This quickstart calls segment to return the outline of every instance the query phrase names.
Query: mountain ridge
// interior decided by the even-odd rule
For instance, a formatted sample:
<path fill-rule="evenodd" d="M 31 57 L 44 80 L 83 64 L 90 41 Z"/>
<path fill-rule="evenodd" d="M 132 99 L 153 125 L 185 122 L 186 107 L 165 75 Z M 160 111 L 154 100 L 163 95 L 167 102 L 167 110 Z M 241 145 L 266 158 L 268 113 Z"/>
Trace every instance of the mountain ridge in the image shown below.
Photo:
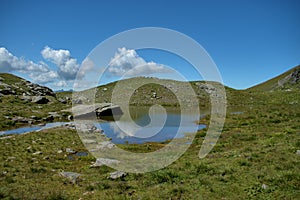
<path fill-rule="evenodd" d="M 300 88 L 300 65 L 297 66 L 287 71 L 282 73 L 279 75 L 264 82 L 251 87 L 245 90 L 252 91 L 269 91 L 282 90 L 286 91 L 299 90 Z"/>

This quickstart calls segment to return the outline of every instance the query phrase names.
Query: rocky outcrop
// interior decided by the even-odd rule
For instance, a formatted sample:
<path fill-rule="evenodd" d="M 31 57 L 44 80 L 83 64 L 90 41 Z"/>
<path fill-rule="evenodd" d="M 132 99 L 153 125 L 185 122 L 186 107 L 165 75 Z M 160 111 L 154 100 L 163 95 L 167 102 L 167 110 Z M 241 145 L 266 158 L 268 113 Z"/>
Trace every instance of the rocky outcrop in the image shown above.
<path fill-rule="evenodd" d="M 13 95 L 32 96 L 51 96 L 55 97 L 55 94 L 50 88 L 36 84 L 32 83 L 28 81 L 13 75 L 9 74 L 0 74 L 0 94 L 7 95 Z"/>

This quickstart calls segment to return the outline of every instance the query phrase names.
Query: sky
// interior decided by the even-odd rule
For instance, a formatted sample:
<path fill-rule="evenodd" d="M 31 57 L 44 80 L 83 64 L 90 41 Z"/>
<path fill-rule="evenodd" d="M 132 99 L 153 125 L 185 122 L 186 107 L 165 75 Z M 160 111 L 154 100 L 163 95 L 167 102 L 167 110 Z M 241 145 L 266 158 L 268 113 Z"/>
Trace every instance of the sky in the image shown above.
<path fill-rule="evenodd" d="M 182 1 L 160 0 L 142 1 L 138 0 L 116 1 L 59 1 L 55 0 L 47 1 L 29 0 L 25 1 L 11 0 L 0 0 L 0 72 L 12 73 L 40 84 L 50 87 L 55 90 L 73 88 L 74 78 L 81 79 L 88 78 L 89 74 L 101 73 L 107 66 L 106 77 L 103 83 L 120 79 L 127 71 L 129 76 L 152 76 L 173 78 L 171 68 L 183 74 L 187 80 L 196 80 L 201 78 L 194 73 L 191 65 L 186 60 L 168 52 L 153 50 L 144 50 L 132 49 L 126 46 L 119 46 L 111 56 L 111 60 L 104 66 L 100 66 L 93 62 L 88 56 L 98 44 L 119 33 L 133 28 L 150 27 L 159 27 L 171 29 L 182 33 L 192 38 L 202 46 L 214 61 L 219 70 L 225 85 L 238 89 L 244 89 L 265 81 L 290 69 L 300 64 L 300 1 L 296 0 L 208 0 Z"/>

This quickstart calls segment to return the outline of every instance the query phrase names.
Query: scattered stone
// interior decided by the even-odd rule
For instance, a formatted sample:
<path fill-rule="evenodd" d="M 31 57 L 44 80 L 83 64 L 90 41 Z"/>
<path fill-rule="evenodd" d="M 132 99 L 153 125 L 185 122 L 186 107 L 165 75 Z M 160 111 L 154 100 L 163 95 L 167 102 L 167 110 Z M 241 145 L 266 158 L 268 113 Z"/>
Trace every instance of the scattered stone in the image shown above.
<path fill-rule="evenodd" d="M 296 153 L 298 155 L 300 155 L 300 150 L 297 150 Z"/>
<path fill-rule="evenodd" d="M 117 171 L 110 173 L 110 176 L 108 178 L 115 180 L 116 179 L 125 177 L 127 174 L 124 172 L 120 171 Z"/>
<path fill-rule="evenodd" d="M 34 120 L 37 120 L 38 118 L 36 116 L 32 115 L 30 118 Z"/>
<path fill-rule="evenodd" d="M 71 101 L 73 102 L 71 103 L 76 104 L 82 104 L 83 103 L 81 99 L 75 99 Z"/>
<path fill-rule="evenodd" d="M 12 138 L 14 137 L 10 135 L 11 136 L 8 136 L 0 137 L 0 140 Z"/>
<path fill-rule="evenodd" d="M 67 119 L 70 121 L 74 120 L 73 119 L 73 116 L 72 115 L 68 115 Z"/>
<path fill-rule="evenodd" d="M 76 127 L 74 123 L 68 123 L 66 124 L 65 125 L 65 126 L 71 129 L 76 129 Z"/>
<path fill-rule="evenodd" d="M 4 95 L 13 95 L 17 93 L 12 89 L 10 88 L 3 88 L 5 89 L 0 89 L 0 93 Z"/>
<path fill-rule="evenodd" d="M 40 151 L 38 151 L 32 154 L 33 155 L 41 155 L 43 153 Z"/>
<path fill-rule="evenodd" d="M 74 150 L 70 148 L 66 148 L 66 152 L 69 153 L 73 154 L 77 152 L 75 151 Z"/>
<path fill-rule="evenodd" d="M 262 189 L 266 190 L 268 187 L 266 184 L 262 184 L 261 188 L 262 186 Z"/>
<path fill-rule="evenodd" d="M 71 183 L 76 184 L 78 183 L 78 180 L 81 175 L 81 174 L 73 172 L 60 172 L 60 175 L 68 179 Z"/>
<path fill-rule="evenodd" d="M 20 99 L 28 102 L 31 101 L 32 101 L 32 97 L 30 96 L 24 95 L 24 92 L 22 96 L 19 96 Z"/>
<path fill-rule="evenodd" d="M 106 165 L 119 164 L 120 162 L 120 161 L 113 159 L 101 158 L 97 158 L 96 162 L 92 165 L 90 166 L 93 167 L 100 167 L 104 165 Z"/>
<path fill-rule="evenodd" d="M 95 144 L 98 142 L 96 140 L 88 139 L 82 139 L 82 143 L 85 144 Z"/>
<path fill-rule="evenodd" d="M 0 81 L 3 81 L 5 79 L 1 77 L 0 76 Z"/>
<path fill-rule="evenodd" d="M 11 161 L 16 159 L 16 157 L 12 156 L 10 157 L 8 157 L 7 160 Z"/>
<path fill-rule="evenodd" d="M 77 123 L 76 126 L 77 129 L 84 132 L 94 133 L 97 129 L 98 130 L 96 126 L 94 124 L 82 123 Z"/>
<path fill-rule="evenodd" d="M 32 102 L 34 103 L 41 104 L 46 104 L 50 101 L 45 97 L 41 96 L 35 96 L 32 98 Z"/>
<path fill-rule="evenodd" d="M 54 119 L 55 118 L 51 115 L 42 119 L 44 120 L 42 121 L 53 121 Z"/>
<path fill-rule="evenodd" d="M 28 122 L 33 120 L 26 118 L 18 116 L 17 117 L 13 117 L 12 120 L 13 121 L 23 123 L 30 123 Z"/>
<path fill-rule="evenodd" d="M 64 152 L 62 150 L 58 150 L 57 153 L 59 154 Z"/>
<path fill-rule="evenodd" d="M 58 101 L 64 104 L 68 103 L 67 102 L 67 100 L 65 99 L 59 98 Z"/>
<path fill-rule="evenodd" d="M 49 116 L 53 116 L 53 118 L 58 118 L 62 116 L 56 112 L 48 112 Z"/>
<path fill-rule="evenodd" d="M 104 142 L 100 142 L 99 145 L 96 146 L 97 151 L 98 150 L 111 149 L 116 146 L 115 145 L 115 144 L 109 141 L 102 141 Z"/>

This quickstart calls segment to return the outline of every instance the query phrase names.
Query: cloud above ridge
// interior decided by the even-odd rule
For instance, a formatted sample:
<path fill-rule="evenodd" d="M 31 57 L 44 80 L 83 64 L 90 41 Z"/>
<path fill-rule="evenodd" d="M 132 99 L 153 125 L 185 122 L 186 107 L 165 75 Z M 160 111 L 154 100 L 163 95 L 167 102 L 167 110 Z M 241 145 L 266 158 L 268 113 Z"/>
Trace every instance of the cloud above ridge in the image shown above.
<path fill-rule="evenodd" d="M 119 48 L 115 55 L 111 60 L 108 66 L 108 72 L 113 75 L 118 76 L 125 76 L 130 77 L 137 76 L 141 76 L 158 73 L 169 73 L 170 71 L 168 67 L 167 69 L 167 66 L 153 62 L 146 62 L 143 58 L 138 55 L 136 51 L 131 49 L 126 49 L 124 46 L 123 48 Z"/>

